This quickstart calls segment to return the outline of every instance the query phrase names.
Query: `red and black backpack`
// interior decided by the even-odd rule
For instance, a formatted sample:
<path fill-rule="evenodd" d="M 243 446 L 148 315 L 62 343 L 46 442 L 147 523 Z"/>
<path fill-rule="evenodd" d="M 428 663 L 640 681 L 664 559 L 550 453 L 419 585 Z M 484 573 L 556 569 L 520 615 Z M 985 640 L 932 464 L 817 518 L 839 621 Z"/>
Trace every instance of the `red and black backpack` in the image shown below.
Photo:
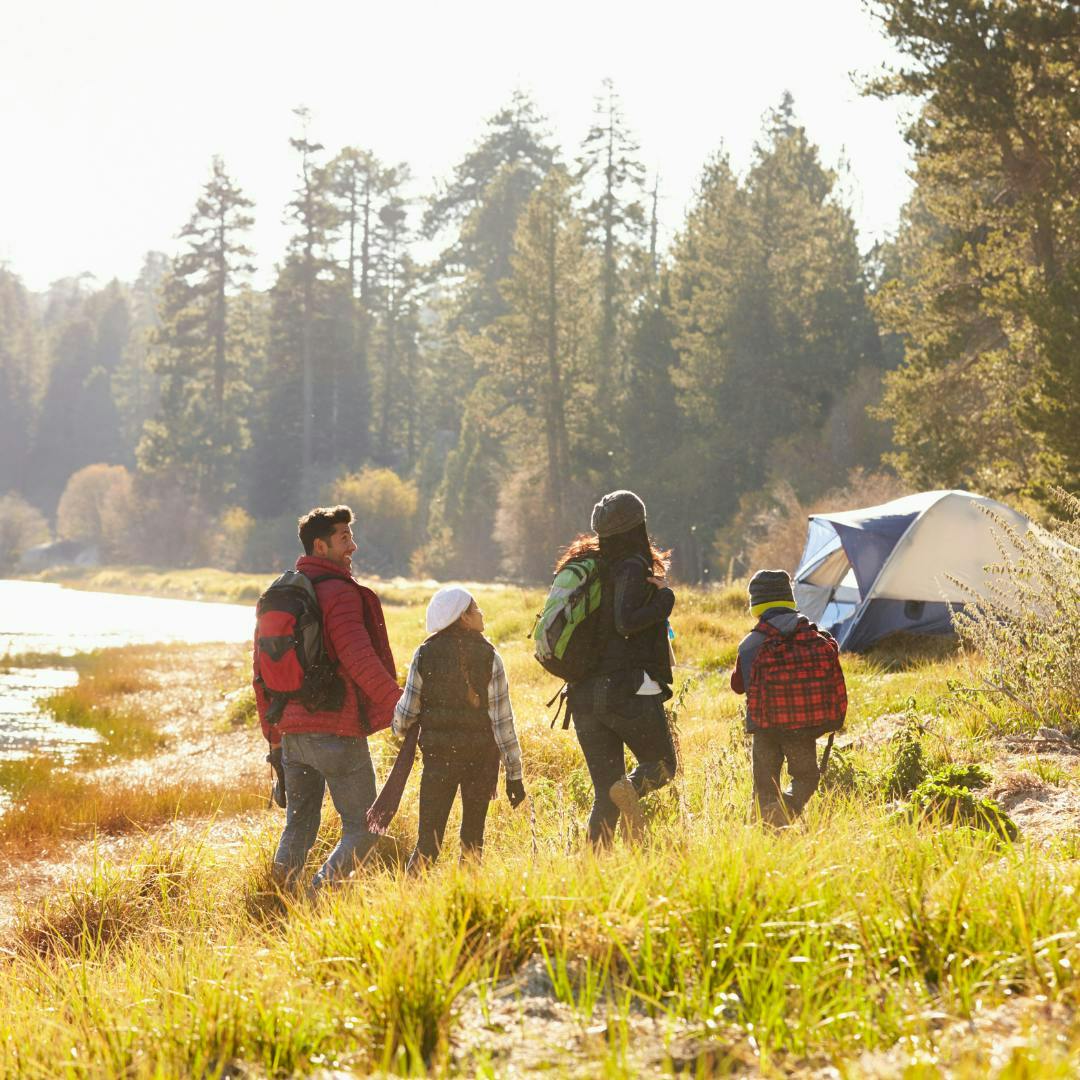
<path fill-rule="evenodd" d="M 747 710 L 753 729 L 791 731 L 817 729 L 819 733 L 835 732 L 843 727 L 847 706 L 846 684 L 839 661 L 837 641 L 803 616 L 799 616 L 795 632 L 786 635 L 762 618 L 754 629 L 766 636 L 752 663 L 749 681 Z"/>
<path fill-rule="evenodd" d="M 339 710 L 344 704 L 345 686 L 325 648 L 321 613 L 314 585 L 337 575 L 329 574 L 311 578 L 298 570 L 284 572 L 263 594 L 258 601 L 256 612 L 259 653 L 259 678 L 271 702 L 266 721 L 272 725 L 278 723 L 287 701 L 296 700 L 310 712 Z"/>

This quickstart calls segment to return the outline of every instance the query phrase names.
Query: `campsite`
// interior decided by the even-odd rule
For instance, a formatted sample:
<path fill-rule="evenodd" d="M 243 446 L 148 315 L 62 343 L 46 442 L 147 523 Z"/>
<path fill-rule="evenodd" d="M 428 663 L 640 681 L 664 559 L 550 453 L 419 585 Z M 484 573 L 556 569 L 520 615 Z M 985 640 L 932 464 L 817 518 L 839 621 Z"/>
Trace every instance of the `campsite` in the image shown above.
<path fill-rule="evenodd" d="M 0 1080 L 351 1080 L 372 1077 L 1061 1080 L 1080 1067 L 1080 0 L 772 0 L 757 4 L 508 4 L 493 0 L 132 3 L 41 0 L 12 10 L 0 38 L 0 85 L 10 156 L 0 190 Z"/>

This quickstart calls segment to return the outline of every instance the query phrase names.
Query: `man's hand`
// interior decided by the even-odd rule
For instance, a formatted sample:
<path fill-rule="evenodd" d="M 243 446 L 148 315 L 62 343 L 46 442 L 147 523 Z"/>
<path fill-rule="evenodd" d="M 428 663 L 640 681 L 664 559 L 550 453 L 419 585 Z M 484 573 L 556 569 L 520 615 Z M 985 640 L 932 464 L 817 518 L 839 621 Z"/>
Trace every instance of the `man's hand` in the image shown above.
<path fill-rule="evenodd" d="M 275 774 L 275 780 L 272 791 L 272 801 L 282 808 L 286 808 L 286 797 L 284 771 L 282 761 L 282 749 L 280 745 L 272 746 L 265 760 L 270 764 Z"/>
<path fill-rule="evenodd" d="M 666 577 L 657 576 L 653 575 L 646 578 L 647 583 L 651 584 L 658 589 L 668 588 L 668 585 Z"/>
<path fill-rule="evenodd" d="M 526 792 L 522 779 L 508 779 L 506 781 L 506 790 L 507 798 L 514 809 L 526 800 Z"/>

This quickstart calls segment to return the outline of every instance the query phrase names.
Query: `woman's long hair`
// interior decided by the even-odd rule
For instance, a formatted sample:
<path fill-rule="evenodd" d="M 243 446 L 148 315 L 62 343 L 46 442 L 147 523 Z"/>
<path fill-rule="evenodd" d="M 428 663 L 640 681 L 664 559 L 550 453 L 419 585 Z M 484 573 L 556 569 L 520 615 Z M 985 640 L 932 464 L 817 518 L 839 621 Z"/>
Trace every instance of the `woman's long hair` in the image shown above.
<path fill-rule="evenodd" d="M 671 552 L 660 549 L 649 536 L 644 524 L 610 537 L 599 538 L 593 533 L 581 533 L 561 552 L 555 567 L 556 574 L 570 562 L 591 555 L 601 555 L 609 562 L 614 562 L 631 555 L 640 555 L 650 561 L 653 575 L 665 576 L 669 568 Z"/>

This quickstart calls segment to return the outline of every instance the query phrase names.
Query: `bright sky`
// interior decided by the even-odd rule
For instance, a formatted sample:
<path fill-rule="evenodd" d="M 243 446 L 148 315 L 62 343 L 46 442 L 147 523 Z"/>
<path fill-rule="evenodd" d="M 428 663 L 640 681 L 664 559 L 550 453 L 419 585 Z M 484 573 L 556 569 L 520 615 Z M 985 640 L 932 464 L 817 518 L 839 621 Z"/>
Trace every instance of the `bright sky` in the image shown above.
<path fill-rule="evenodd" d="M 898 105 L 860 97 L 850 74 L 871 72 L 896 58 L 859 0 L 651 0 L 552 0 L 537 5 L 505 0 L 304 0 L 36 0 L 31 4 L 11 1 L 0 37 L 0 107 L 6 163 L 0 171 L 0 256 L 33 290 L 82 271 L 132 280 L 148 248 L 172 252 L 215 153 L 223 156 L 230 172 L 257 204 L 253 240 L 264 284 L 289 234 L 281 219 L 294 182 L 295 162 L 287 140 L 297 129 L 291 110 L 301 102 L 312 110 L 311 134 L 333 151 L 348 143 L 371 149 L 386 162 L 409 161 L 419 196 L 450 170 L 482 133 L 483 123 L 519 87 L 533 93 L 559 144 L 572 154 L 586 131 L 603 77 L 613 78 L 650 170 L 660 168 L 664 231 L 677 230 L 707 155 L 726 145 L 738 169 L 748 166 L 763 114 L 789 89 L 799 116 L 831 165 L 845 155 L 852 173 L 847 188 L 865 247 L 892 229 L 910 187 Z"/>

